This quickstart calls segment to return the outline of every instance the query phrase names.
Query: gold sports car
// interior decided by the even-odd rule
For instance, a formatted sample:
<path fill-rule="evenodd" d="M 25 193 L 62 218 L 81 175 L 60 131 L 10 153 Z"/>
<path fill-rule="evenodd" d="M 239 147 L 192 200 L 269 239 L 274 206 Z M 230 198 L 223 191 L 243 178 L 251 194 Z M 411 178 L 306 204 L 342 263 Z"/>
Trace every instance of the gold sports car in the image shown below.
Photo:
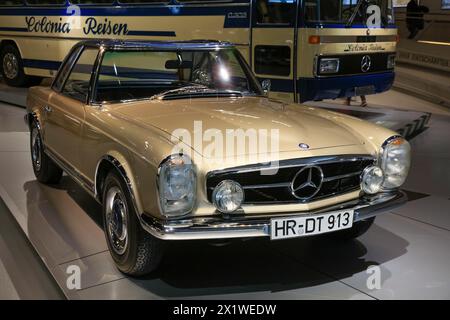
<path fill-rule="evenodd" d="M 291 104 L 269 99 L 237 49 L 228 43 L 207 41 L 173 42 L 128 42 L 108 40 L 81 42 L 74 47 L 63 62 L 51 86 L 31 88 L 28 96 L 26 121 L 29 126 L 32 164 L 37 179 L 43 183 L 56 184 L 64 171 L 102 204 L 105 236 L 113 259 L 122 272 L 132 275 L 141 275 L 152 271 L 159 265 L 167 241 L 200 239 L 207 240 L 236 238 L 269 237 L 274 240 L 330 233 L 330 237 L 350 240 L 367 231 L 377 215 L 405 202 L 406 195 L 398 189 L 405 181 L 410 165 L 410 148 L 408 142 L 394 132 L 379 126 L 342 114 L 296 104 Z"/>

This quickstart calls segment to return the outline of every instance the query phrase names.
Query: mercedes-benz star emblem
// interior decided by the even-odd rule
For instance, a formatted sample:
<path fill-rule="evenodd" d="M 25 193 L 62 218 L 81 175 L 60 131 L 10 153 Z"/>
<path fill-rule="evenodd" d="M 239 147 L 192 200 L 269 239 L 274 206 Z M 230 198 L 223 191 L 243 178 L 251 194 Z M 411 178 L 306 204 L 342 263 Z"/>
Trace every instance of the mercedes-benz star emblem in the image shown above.
<path fill-rule="evenodd" d="M 370 70 L 371 64 L 371 60 L 370 56 L 366 55 L 362 57 L 361 62 L 361 70 L 364 72 L 366 72 Z"/>
<path fill-rule="evenodd" d="M 298 199 L 303 200 L 307 200 L 313 197 L 319 192 L 322 185 L 323 179 L 323 173 L 321 168 L 317 166 L 306 166 L 299 170 L 296 174 L 293 179 L 290 187 L 293 195 Z"/>

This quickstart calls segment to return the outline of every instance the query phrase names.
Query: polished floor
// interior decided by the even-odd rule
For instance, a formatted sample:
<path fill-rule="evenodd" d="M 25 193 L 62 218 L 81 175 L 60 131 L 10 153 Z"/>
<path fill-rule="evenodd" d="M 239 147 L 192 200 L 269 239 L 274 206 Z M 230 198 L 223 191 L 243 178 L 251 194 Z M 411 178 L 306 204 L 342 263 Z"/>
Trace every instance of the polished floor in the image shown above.
<path fill-rule="evenodd" d="M 450 171 L 448 167 L 450 160 L 450 119 L 445 110 L 394 91 L 389 93 L 393 102 L 377 105 L 374 98 L 382 100 L 382 96 L 370 98 L 368 102 L 382 113 L 383 107 L 390 104 L 399 109 L 408 109 L 408 105 L 423 106 L 415 110 L 434 112 L 427 128 L 412 139 L 413 159 L 410 177 L 404 187 L 409 197 L 409 202 L 404 206 L 378 218 L 369 232 L 357 240 L 345 244 L 333 242 L 323 238 L 280 241 L 256 240 L 232 243 L 226 246 L 214 246 L 200 242 L 171 243 L 160 271 L 145 278 L 128 278 L 116 270 L 108 253 L 101 224 L 100 207 L 67 176 L 59 186 L 45 186 L 38 183 L 33 176 L 28 147 L 29 136 L 22 119 L 25 110 L 19 107 L 0 103 L 0 195 L 5 206 L 0 201 L 0 215 L 12 217 L 17 223 L 16 233 L 23 232 L 23 248 L 13 246 L 11 241 L 2 241 L 11 230 L 7 225 L 0 223 L 0 298 L 61 298 L 57 284 L 65 297 L 72 299 L 171 299 L 175 298 L 190 299 L 450 299 Z M 81 288 L 72 290 L 67 287 L 68 266 L 78 266 L 81 271 Z M 379 266 L 381 281 L 380 289 L 369 287 L 371 266 Z M 32 295 L 24 284 L 25 274 L 41 290 Z M 22 259 L 22 251 L 35 250 L 36 255 L 28 254 L 28 260 Z M 30 269 L 38 270 L 35 276 Z"/>

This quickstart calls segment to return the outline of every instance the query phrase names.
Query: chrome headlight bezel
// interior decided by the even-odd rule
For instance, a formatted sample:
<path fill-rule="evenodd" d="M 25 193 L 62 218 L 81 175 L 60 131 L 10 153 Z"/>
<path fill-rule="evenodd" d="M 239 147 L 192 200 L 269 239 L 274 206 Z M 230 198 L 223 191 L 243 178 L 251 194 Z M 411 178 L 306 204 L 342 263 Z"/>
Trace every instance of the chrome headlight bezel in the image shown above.
<path fill-rule="evenodd" d="M 406 180 L 410 168 L 411 160 L 411 149 L 408 141 L 401 136 L 397 135 L 389 138 L 382 144 L 380 155 L 380 161 L 379 159 L 380 166 L 384 173 L 384 181 L 382 185 L 382 190 L 390 190 L 399 188 Z"/>
<path fill-rule="evenodd" d="M 177 217 L 185 215 L 189 213 L 193 210 L 196 201 L 197 181 L 196 169 L 191 160 L 188 156 L 181 154 L 175 154 L 168 157 L 162 161 L 158 168 L 158 175 L 157 180 L 158 190 L 158 194 L 161 212 L 165 217 Z M 170 180 L 175 180 L 171 185 Z"/>

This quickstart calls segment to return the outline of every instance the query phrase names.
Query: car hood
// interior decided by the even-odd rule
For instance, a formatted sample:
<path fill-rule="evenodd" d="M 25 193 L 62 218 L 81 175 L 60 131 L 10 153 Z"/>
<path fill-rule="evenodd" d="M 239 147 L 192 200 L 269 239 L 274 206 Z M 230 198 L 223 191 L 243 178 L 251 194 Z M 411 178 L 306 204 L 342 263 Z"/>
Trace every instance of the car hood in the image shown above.
<path fill-rule="evenodd" d="M 327 111 L 298 104 L 288 104 L 260 97 L 246 97 L 242 98 L 205 98 L 170 100 L 157 100 L 143 101 L 120 104 L 111 107 L 111 111 L 126 119 L 142 126 L 153 126 L 170 134 L 173 138 L 178 137 L 180 132 L 191 134 L 191 139 L 186 140 L 183 136 L 183 141 L 199 153 L 203 155 L 204 146 L 211 142 L 211 136 L 216 132 L 220 132 L 225 140 L 227 130 L 231 132 L 240 129 L 251 135 L 252 130 L 258 133 L 264 132 L 278 134 L 278 148 L 279 152 L 290 151 L 298 151 L 301 143 L 307 144 L 310 150 L 325 148 L 363 144 L 362 138 L 336 120 L 336 114 Z M 248 154 L 255 151 L 249 145 L 237 151 L 236 155 Z M 194 142 L 195 135 L 201 138 L 205 132 L 209 132 L 209 139 L 205 136 L 202 143 Z"/>

